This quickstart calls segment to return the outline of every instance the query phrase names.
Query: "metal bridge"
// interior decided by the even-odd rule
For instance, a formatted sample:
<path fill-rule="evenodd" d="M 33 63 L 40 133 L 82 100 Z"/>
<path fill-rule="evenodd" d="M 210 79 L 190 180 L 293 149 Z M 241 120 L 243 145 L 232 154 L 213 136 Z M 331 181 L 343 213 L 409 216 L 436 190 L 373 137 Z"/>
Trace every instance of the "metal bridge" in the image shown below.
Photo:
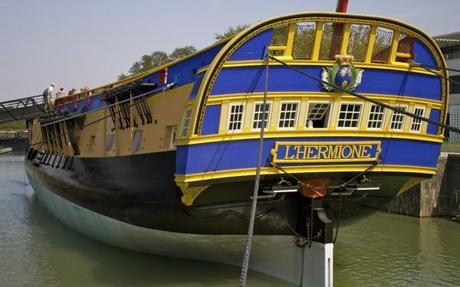
<path fill-rule="evenodd" d="M 34 96 L 23 98 L 0 102 L 0 124 L 3 123 L 20 120 L 26 120 L 31 119 L 40 115 L 45 114 L 43 96 L 41 95 Z"/>

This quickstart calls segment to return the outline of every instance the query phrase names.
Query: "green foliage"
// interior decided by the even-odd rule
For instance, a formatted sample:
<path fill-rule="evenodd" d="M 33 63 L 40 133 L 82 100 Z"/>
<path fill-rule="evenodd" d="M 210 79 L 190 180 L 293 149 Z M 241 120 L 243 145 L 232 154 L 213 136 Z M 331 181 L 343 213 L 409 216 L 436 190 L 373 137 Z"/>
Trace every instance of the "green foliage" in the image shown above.
<path fill-rule="evenodd" d="M 195 47 L 191 46 L 186 46 L 181 48 L 177 48 L 169 55 L 169 59 L 172 60 L 177 60 L 185 57 L 196 52 L 197 51 Z"/>
<path fill-rule="evenodd" d="M 150 54 L 143 55 L 139 61 L 137 61 L 132 65 L 127 74 L 122 74 L 118 76 L 118 81 L 126 78 L 160 66 L 169 62 L 183 58 L 195 52 L 196 52 L 196 48 L 192 46 L 184 46 L 186 47 L 177 48 L 169 55 L 163 51 L 155 51 Z"/>
<path fill-rule="evenodd" d="M 14 121 L 12 122 L 11 122 L 0 124 L 0 130 L 21 130 L 26 129 L 25 121 Z"/>
<path fill-rule="evenodd" d="M 192 46 L 183 46 L 185 47 L 176 48 L 173 52 L 168 55 L 165 51 L 155 51 L 150 54 L 146 54 L 142 56 L 140 60 L 133 63 L 127 74 L 123 73 L 118 76 L 118 81 L 140 73 L 144 72 L 162 65 L 185 57 L 196 52 L 196 48 Z M 216 33 L 215 36 L 216 40 L 219 40 L 227 38 L 243 30 L 249 26 L 247 25 L 239 25 L 234 27 L 230 27 L 223 33 Z"/>
<path fill-rule="evenodd" d="M 239 32 L 247 28 L 250 25 L 238 25 L 234 27 L 230 27 L 223 33 L 216 33 L 215 35 L 215 39 L 218 40 L 226 39 L 227 38 L 234 35 Z"/>

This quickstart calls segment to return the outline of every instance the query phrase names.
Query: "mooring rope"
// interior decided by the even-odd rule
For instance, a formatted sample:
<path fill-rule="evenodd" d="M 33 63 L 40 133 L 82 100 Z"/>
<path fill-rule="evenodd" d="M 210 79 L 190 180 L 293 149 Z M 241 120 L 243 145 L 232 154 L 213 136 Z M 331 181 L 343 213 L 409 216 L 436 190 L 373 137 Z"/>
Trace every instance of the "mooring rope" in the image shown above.
<path fill-rule="evenodd" d="M 350 91 L 343 88 L 334 84 L 324 81 L 317 77 L 311 75 L 295 67 L 290 65 L 287 63 L 272 56 L 269 56 L 269 58 L 307 77 L 308 78 L 329 86 L 333 88 L 338 91 L 351 95 L 366 101 L 373 103 L 377 105 L 391 110 L 398 113 L 429 123 L 460 134 L 460 128 L 455 127 L 433 120 L 415 114 L 387 104 L 383 103 L 378 100 L 372 99 L 366 96 Z M 439 76 L 441 75 L 435 74 Z"/>
<path fill-rule="evenodd" d="M 253 192 L 251 209 L 251 213 L 248 230 L 247 239 L 245 250 L 240 277 L 239 286 L 242 287 L 246 286 L 249 263 L 252 245 L 255 221 L 255 217 L 256 213 L 261 170 L 263 151 L 263 147 L 265 131 L 265 126 L 267 122 L 266 118 L 267 116 L 267 95 L 268 91 L 269 71 L 269 58 L 268 49 L 266 49 L 265 54 L 265 75 L 264 92 L 262 108 L 262 117 L 261 121 L 260 134 L 258 148 L 258 155 L 257 162 L 256 175 Z"/>

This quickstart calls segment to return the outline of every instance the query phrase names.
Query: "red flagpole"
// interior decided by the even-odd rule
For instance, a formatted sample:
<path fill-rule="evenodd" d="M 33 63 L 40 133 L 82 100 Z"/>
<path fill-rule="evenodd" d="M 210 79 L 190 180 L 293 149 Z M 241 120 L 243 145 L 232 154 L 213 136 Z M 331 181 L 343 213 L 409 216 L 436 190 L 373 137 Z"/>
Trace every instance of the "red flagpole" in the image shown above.
<path fill-rule="evenodd" d="M 336 12 L 342 13 L 346 13 L 347 12 L 348 0 L 338 0 L 337 5 Z"/>

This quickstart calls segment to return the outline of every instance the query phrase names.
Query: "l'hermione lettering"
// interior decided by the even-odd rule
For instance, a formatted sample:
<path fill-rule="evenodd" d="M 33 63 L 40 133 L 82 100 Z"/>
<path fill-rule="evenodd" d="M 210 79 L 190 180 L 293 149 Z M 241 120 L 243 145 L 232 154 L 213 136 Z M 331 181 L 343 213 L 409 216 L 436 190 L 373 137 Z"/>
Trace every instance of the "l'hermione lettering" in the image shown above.
<path fill-rule="evenodd" d="M 322 142 L 321 143 L 315 142 L 277 142 L 275 146 L 275 151 L 274 158 L 275 162 L 309 162 L 329 160 L 330 161 L 345 161 L 349 160 L 356 161 L 363 161 L 376 160 L 380 151 L 380 142 L 332 142 L 328 143 Z"/>

